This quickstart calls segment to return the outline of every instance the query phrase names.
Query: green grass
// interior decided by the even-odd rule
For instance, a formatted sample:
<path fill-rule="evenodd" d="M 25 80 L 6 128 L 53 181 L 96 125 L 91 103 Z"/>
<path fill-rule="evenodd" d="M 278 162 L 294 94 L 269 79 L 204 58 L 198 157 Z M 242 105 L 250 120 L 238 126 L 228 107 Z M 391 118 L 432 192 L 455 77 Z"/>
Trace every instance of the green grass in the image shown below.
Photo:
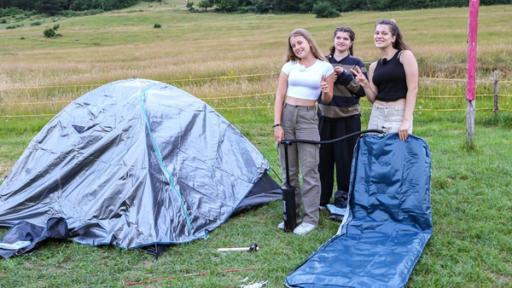
<path fill-rule="evenodd" d="M 325 52 L 329 46 L 333 28 L 342 24 L 351 25 L 357 31 L 356 54 L 368 62 L 379 57 L 371 41 L 374 20 L 395 17 L 419 59 L 421 76 L 426 77 L 464 78 L 465 73 L 467 8 L 459 8 L 406 11 L 347 13 L 337 19 L 316 19 L 313 15 L 189 14 L 173 1 L 170 5 L 143 4 L 127 10 L 82 17 L 51 19 L 38 19 L 44 24 L 7 30 L 0 26 L 0 176 L 6 174 L 32 138 L 52 116 L 9 118 L 5 115 L 55 114 L 70 101 L 103 83 L 134 76 L 170 82 L 205 100 L 241 130 L 269 161 L 274 170 L 279 171 L 271 126 L 275 74 L 281 65 L 287 35 L 295 27 L 309 28 Z M 409 283 L 409 287 L 512 287 L 511 235 L 512 209 L 512 142 L 511 83 L 503 82 L 500 87 L 500 112 L 495 116 L 490 112 L 478 111 L 474 150 L 465 148 L 465 83 L 422 80 L 414 123 L 415 134 L 425 139 L 430 145 L 433 164 L 432 175 L 432 205 L 434 221 L 434 233 L 414 271 Z M 275 202 L 234 217 L 209 235 L 208 239 L 172 247 L 157 260 L 141 251 L 79 245 L 69 241 L 48 241 L 30 254 L 0 262 L 0 287 L 122 287 L 138 281 L 137 287 L 230 287 L 269 280 L 269 287 L 281 287 L 285 277 L 336 232 L 338 226 L 322 213 L 319 229 L 304 238 L 279 232 L 276 227 L 281 217 L 281 203 Z M 503 80 L 510 81 L 512 73 L 510 5 L 481 7 L 480 16 L 478 74 L 480 80 L 488 80 L 489 71 L 500 68 Z M 215 248 L 247 245 L 255 241 L 262 247 L 258 253 L 218 254 Z M 489 83 L 479 83 L 477 108 L 492 109 L 492 90 Z M 59 22 L 62 38 L 50 40 L 42 38 L 42 30 Z M 181 81 L 176 80 L 267 72 L 267 76 Z M 363 99 L 363 123 L 367 123 L 369 104 Z M 264 94 L 241 99 L 219 97 Z M 60 84 L 69 87 L 30 88 Z M 152 29 L 154 23 L 162 23 L 162 29 Z M 460 109 L 450 113 L 439 109 Z M 93 84 L 83 88 L 77 84 Z M 0 235 L 8 230 L 0 227 Z M 26 104 L 50 101 L 54 103 Z M 437 96 L 457 97 L 441 99 Z"/>
<path fill-rule="evenodd" d="M 275 202 L 234 217 L 209 235 L 208 239 L 172 247 L 157 260 L 139 250 L 128 251 L 110 247 L 90 247 L 66 241 L 48 241 L 31 254 L 0 262 L 0 281 L 2 287 L 57 287 L 66 285 L 96 287 L 119 287 L 139 282 L 138 287 L 238 287 L 246 279 L 250 282 L 269 281 L 269 287 L 280 287 L 284 278 L 337 231 L 337 225 L 322 214 L 320 228 L 304 238 L 280 232 L 275 228 L 281 216 L 281 203 Z M 512 214 L 506 211 L 512 211 L 512 159 L 510 130 L 512 126 L 511 116 L 494 117 L 490 113 L 478 115 L 475 150 L 464 149 L 465 126 L 463 115 L 442 118 L 432 122 L 429 115 L 417 116 L 415 120 L 415 134 L 425 139 L 431 148 L 433 165 L 432 174 L 432 203 L 434 223 L 434 233 L 410 279 L 409 287 L 510 287 L 512 280 L 512 263 L 510 259 L 512 227 Z M 277 160 L 268 123 L 271 123 L 271 112 L 252 111 L 248 112 L 230 111 L 223 114 L 237 126 L 262 152 L 278 171 Z M 33 121 L 24 128 L 14 123 L 2 127 L 2 141 L 18 155 L 43 122 Z M 258 253 L 251 253 L 218 254 L 215 248 L 247 245 L 255 241 L 262 247 Z M 1 158 L 10 157 L 2 152 Z"/>
<path fill-rule="evenodd" d="M 461 144 L 465 131 L 460 123 L 449 122 L 431 123 L 422 130 L 432 150 L 433 165 L 432 176 L 432 203 L 434 219 L 434 236 L 426 249 L 411 281 L 411 286 L 456 287 L 509 287 L 512 283 L 512 263 L 510 259 L 512 229 L 508 224 L 512 219 L 509 212 L 512 208 L 512 193 L 510 189 L 512 182 L 512 156 L 509 147 L 511 143 L 510 132 L 510 123 L 507 127 L 485 126 L 477 126 L 476 151 L 467 151 Z"/>

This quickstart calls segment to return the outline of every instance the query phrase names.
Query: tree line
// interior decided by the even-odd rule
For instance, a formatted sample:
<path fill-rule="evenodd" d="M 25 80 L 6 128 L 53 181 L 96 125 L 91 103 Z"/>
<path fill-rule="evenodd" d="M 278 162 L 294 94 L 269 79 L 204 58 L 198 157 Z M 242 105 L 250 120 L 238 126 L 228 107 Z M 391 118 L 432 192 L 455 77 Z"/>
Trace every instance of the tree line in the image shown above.
<path fill-rule="evenodd" d="M 406 1 L 400 0 L 187 0 L 187 8 L 191 11 L 196 12 L 212 10 L 222 12 L 243 12 L 266 13 L 308 13 L 312 12 L 318 14 L 322 11 L 328 17 L 337 16 L 339 12 L 344 12 L 356 10 L 395 10 L 429 8 L 442 7 L 459 7 L 468 5 L 468 0 L 410 0 Z M 8 8 L 13 7 L 25 10 L 31 10 L 52 15 L 54 15 L 66 10 L 80 11 L 91 10 L 105 10 L 105 11 L 125 8 L 141 2 L 141 0 L 2 0 L 0 3 L 0 8 Z M 480 0 L 481 5 L 506 4 L 512 4 L 512 0 Z M 144 0 L 148 2 L 162 2 L 162 0 Z"/>
<path fill-rule="evenodd" d="M 222 12 L 244 12 L 267 13 L 284 13 L 288 12 L 295 13 L 307 13 L 314 12 L 315 7 L 322 6 L 329 7 L 339 12 L 346 12 L 356 10 L 398 10 L 427 8 L 446 7 L 459 7 L 468 6 L 469 0 L 410 0 L 406 1 L 400 0 L 187 0 L 187 6 L 190 10 L 197 6 L 198 11 L 207 11 L 207 9 L 211 9 Z M 512 0 L 480 0 L 481 5 L 506 4 L 512 4 Z"/>
<path fill-rule="evenodd" d="M 59 14 L 60 12 L 68 10 L 76 11 L 97 10 L 104 10 L 104 11 L 120 9 L 132 6 L 142 1 L 138 0 L 0 0 L 0 8 L 6 9 L 9 8 L 18 8 L 24 10 L 35 11 L 51 15 Z M 148 2 L 161 2 L 161 0 L 144 0 Z"/>

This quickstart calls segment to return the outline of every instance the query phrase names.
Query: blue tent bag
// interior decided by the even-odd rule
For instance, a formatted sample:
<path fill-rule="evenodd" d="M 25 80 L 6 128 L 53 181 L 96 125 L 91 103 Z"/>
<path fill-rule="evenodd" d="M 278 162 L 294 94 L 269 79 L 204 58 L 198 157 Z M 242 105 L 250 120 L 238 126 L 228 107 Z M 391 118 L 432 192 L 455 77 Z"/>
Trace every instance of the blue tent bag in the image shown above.
<path fill-rule="evenodd" d="M 428 146 L 424 140 L 410 135 L 406 141 L 400 141 L 397 134 L 389 134 L 385 136 L 375 135 L 366 135 L 359 140 L 356 146 L 352 165 L 349 207 L 349 213 L 340 226 L 337 234 L 323 245 L 307 260 L 286 278 L 285 286 L 292 287 L 405 287 L 412 271 L 432 233 L 432 215 L 430 201 L 431 160 Z"/>

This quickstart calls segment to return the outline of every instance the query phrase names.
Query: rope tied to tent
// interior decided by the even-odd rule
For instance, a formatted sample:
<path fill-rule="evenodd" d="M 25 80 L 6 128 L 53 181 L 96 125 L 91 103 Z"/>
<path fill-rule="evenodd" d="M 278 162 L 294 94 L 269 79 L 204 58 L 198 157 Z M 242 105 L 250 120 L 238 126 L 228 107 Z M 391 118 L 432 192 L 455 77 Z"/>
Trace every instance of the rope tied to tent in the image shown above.
<path fill-rule="evenodd" d="M 151 86 L 144 89 L 141 94 L 140 100 L 141 100 L 140 104 L 141 110 L 147 129 L 151 141 L 152 147 L 160 167 L 162 171 L 165 175 L 170 185 L 170 189 L 176 194 L 180 201 L 180 206 L 181 210 L 185 217 L 188 232 L 191 234 L 192 232 L 192 226 L 189 214 L 186 208 L 185 201 L 182 194 L 178 190 L 175 185 L 174 179 L 169 171 L 163 161 L 163 157 L 151 130 L 151 126 L 145 105 L 146 93 L 153 87 Z"/>

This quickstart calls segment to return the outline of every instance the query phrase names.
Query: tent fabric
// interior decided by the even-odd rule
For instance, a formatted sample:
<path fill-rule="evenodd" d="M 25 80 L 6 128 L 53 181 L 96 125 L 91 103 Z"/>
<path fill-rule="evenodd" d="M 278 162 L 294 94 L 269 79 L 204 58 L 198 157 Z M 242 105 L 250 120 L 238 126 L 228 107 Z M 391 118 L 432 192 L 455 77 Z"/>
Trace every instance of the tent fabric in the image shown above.
<path fill-rule="evenodd" d="M 279 186 L 266 174 L 269 165 L 262 155 L 234 126 L 201 100 L 180 89 L 160 82 L 141 79 L 130 79 L 110 83 L 91 91 L 72 102 L 59 113 L 36 135 L 0 187 L 0 225 L 11 227 L 22 221 L 44 228 L 49 218 L 62 217 L 68 226 L 71 238 L 78 243 L 93 245 L 113 245 L 124 248 L 134 248 L 157 244 L 176 244 L 206 237 L 208 233 L 223 223 L 234 213 L 250 207 L 281 198 Z"/>
<path fill-rule="evenodd" d="M 349 214 L 343 221 L 336 235 L 324 244 L 298 268 L 287 276 L 284 284 L 289 287 L 402 287 L 406 285 L 412 271 L 432 233 L 432 216 L 430 202 L 430 190 L 431 162 L 429 149 L 424 140 L 410 135 L 406 141 L 400 141 L 397 133 L 384 136 L 366 135 L 359 140 L 355 150 L 351 175 L 351 184 L 349 196 Z"/>
<path fill-rule="evenodd" d="M 65 239 L 70 236 L 67 224 L 63 218 L 50 218 L 44 227 L 39 226 L 25 221 L 20 222 L 11 228 L 4 236 L 2 240 L 3 243 L 12 243 L 27 242 L 28 245 L 15 249 L 2 249 L 0 246 L 0 256 L 6 259 L 16 255 L 20 255 L 29 252 L 42 242 L 50 238 L 57 239 Z"/>

